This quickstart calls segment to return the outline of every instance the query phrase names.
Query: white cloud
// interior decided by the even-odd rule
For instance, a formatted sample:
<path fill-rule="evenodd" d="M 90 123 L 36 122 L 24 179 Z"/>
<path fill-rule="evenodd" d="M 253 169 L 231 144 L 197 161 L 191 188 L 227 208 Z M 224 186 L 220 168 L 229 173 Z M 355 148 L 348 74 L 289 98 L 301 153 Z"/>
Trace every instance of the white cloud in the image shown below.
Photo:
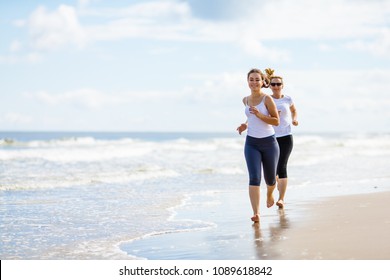
<path fill-rule="evenodd" d="M 390 84 L 385 81 L 390 80 L 390 70 L 385 70 L 373 69 L 369 71 L 365 70 L 353 70 L 345 71 L 341 70 L 303 71 L 290 71 L 283 73 L 285 85 L 284 92 L 294 98 L 302 124 L 307 130 L 316 131 L 324 130 L 365 131 L 377 129 L 381 131 L 389 130 L 386 124 L 390 118 L 388 91 L 390 93 Z"/>
<path fill-rule="evenodd" d="M 116 99 L 111 98 L 107 95 L 93 89 L 78 89 L 80 90 L 68 91 L 63 93 L 57 94 L 50 93 L 43 91 L 32 93 L 24 93 L 28 98 L 42 102 L 49 105 L 65 105 L 74 104 L 83 106 L 89 108 L 98 108 L 102 106 L 108 102 L 112 102 Z"/>
<path fill-rule="evenodd" d="M 5 123 L 9 125 L 15 124 L 19 125 L 20 124 L 28 124 L 32 122 L 33 120 L 34 119 L 30 116 L 24 114 L 13 112 L 9 113 L 7 113 L 1 118 L 0 119 L 0 123 Z"/>
<path fill-rule="evenodd" d="M 347 49 L 362 51 L 366 51 L 376 56 L 390 58 L 390 28 L 384 29 L 386 28 L 384 28 L 381 33 L 376 39 L 371 41 L 357 40 L 349 43 L 345 45 Z"/>
<path fill-rule="evenodd" d="M 139 1 L 134 4 L 117 8 L 103 7 L 105 8 L 94 8 L 91 3 L 87 8 L 88 9 L 78 10 L 78 14 L 82 17 L 93 17 L 103 19 L 109 19 L 113 20 L 122 19 L 128 19 L 133 18 L 138 23 L 157 23 L 156 21 L 164 23 L 167 21 L 174 21 L 180 19 L 191 17 L 191 11 L 189 5 L 184 2 L 179 2 L 174 0 L 170 1 L 167 1 Z"/>
<path fill-rule="evenodd" d="M 183 93 L 172 91 L 167 92 L 165 91 L 139 91 L 135 92 L 131 91 L 117 92 L 113 93 L 100 91 L 95 89 L 87 88 L 82 88 L 60 93 L 54 93 L 45 91 L 33 92 L 28 92 L 24 93 L 24 96 L 31 100 L 34 100 L 50 106 L 61 106 L 76 105 L 91 109 L 99 109 L 108 106 L 115 106 L 127 104 L 137 105 L 142 104 L 150 104 L 151 100 L 159 100 L 159 102 L 154 102 L 155 104 L 163 102 L 171 102 L 172 100 L 179 101 L 183 98 Z"/>
<path fill-rule="evenodd" d="M 201 75 L 191 76 L 187 78 L 198 82 L 193 86 L 186 86 L 182 91 L 188 100 L 192 100 L 196 102 L 202 102 L 206 105 L 209 104 L 213 106 L 224 103 L 235 102 L 240 99 L 241 96 L 246 93 L 248 89 L 246 81 L 246 73 L 230 73 L 226 72 L 221 74 L 211 75 Z"/>
<path fill-rule="evenodd" d="M 139 4 L 120 9 L 110 9 L 94 12 L 103 22 L 101 24 L 86 26 L 85 29 L 88 34 L 89 40 L 94 41 L 106 41 L 130 38 L 145 38 L 163 40 L 197 40 L 198 36 L 194 33 L 198 29 L 196 24 L 191 17 L 189 6 L 185 3 L 180 3 L 164 1 L 165 2 L 151 2 Z M 108 21 L 104 20 L 109 17 Z"/>
<path fill-rule="evenodd" d="M 335 0 L 331 1 L 325 0 L 310 1 L 300 0 L 294 1 L 282 0 L 280 1 L 268 1 L 258 12 L 261 16 L 261 22 L 263 22 L 261 32 L 264 32 L 266 37 L 278 39 L 298 38 L 305 39 L 338 39 L 351 38 L 370 35 L 375 31 L 377 26 L 386 22 L 386 14 L 383 10 L 379 2 L 361 1 L 355 1 L 352 6 L 349 0 Z"/>
<path fill-rule="evenodd" d="M 135 4 L 123 9 L 117 10 L 120 16 L 141 18 L 146 19 L 157 22 L 156 20 L 161 19 L 165 19 L 169 21 L 179 19 L 185 19 L 190 17 L 191 13 L 190 8 L 188 4 L 184 2 L 170 1 L 155 1 L 153 2 L 147 2 Z"/>
<path fill-rule="evenodd" d="M 14 64 L 22 62 L 35 63 L 42 61 L 43 57 L 42 58 L 42 54 L 35 52 L 30 52 L 30 53 L 19 55 L 12 54 L 4 55 L 0 55 L 0 63 L 10 64 Z"/>
<path fill-rule="evenodd" d="M 238 44 L 248 53 L 262 59 L 268 59 L 272 61 L 281 61 L 286 62 L 291 60 L 291 56 L 289 52 L 285 50 L 267 47 L 258 39 L 257 39 L 252 35 L 248 35 L 246 36 L 242 36 L 240 39 Z"/>
<path fill-rule="evenodd" d="M 286 60 L 290 60 L 290 55 L 286 50 L 267 47 L 267 41 L 288 39 L 329 40 L 362 40 L 354 46 L 363 50 L 377 49 L 386 56 L 389 52 L 388 47 L 380 48 L 383 41 L 388 45 L 388 32 L 384 33 L 383 28 L 390 16 L 390 1 L 358 1 L 352 2 L 348 0 L 325 0 L 311 1 L 301 0 L 293 1 L 285 0 L 261 2 L 252 2 L 240 1 L 242 16 L 228 21 L 217 21 L 195 18 L 188 3 L 177 1 L 159 1 L 139 3 L 120 8 L 103 8 L 97 9 L 87 0 L 79 0 L 79 7 L 62 5 L 52 12 L 43 7 L 38 7 L 31 15 L 27 22 L 30 31 L 33 47 L 42 50 L 48 50 L 60 48 L 69 45 L 79 47 L 85 46 L 87 42 L 119 40 L 129 38 L 145 38 L 159 40 L 194 41 L 225 42 L 238 44 L 247 52 L 257 57 Z M 95 24 L 81 24 L 84 18 L 86 23 L 90 19 L 94 19 Z M 375 46 L 367 45 L 368 40 L 375 41 Z"/>
<path fill-rule="evenodd" d="M 78 47 L 82 47 L 85 43 L 86 38 L 83 30 L 80 24 L 74 7 L 64 5 L 60 5 L 57 10 L 50 12 L 43 6 L 38 7 L 30 16 L 27 23 L 33 47 L 39 50 L 49 50 L 61 48 L 65 46 L 70 45 Z"/>

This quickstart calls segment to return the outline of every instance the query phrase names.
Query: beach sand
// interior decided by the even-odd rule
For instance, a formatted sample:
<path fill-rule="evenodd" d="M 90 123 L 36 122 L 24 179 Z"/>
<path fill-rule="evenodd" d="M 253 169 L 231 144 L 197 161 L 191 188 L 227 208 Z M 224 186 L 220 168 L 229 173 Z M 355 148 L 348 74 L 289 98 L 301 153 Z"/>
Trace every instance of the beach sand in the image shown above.
<path fill-rule="evenodd" d="M 306 205 L 308 220 L 298 224 L 287 233 L 287 239 L 283 242 L 279 243 L 275 249 L 280 253 L 280 259 L 310 259 L 343 260 L 349 259 L 358 260 L 390 260 L 390 217 L 389 213 L 390 192 L 375 193 L 354 195 L 331 198 L 311 204 Z"/>
<path fill-rule="evenodd" d="M 265 196 L 263 191 L 262 197 L 261 220 L 260 224 L 254 224 L 250 221 L 251 211 L 247 192 L 225 192 L 212 195 L 218 203 L 213 203 L 210 197 L 195 201 L 179 211 L 175 219 L 202 220 L 214 223 L 213 227 L 197 231 L 159 234 L 121 245 L 121 249 L 125 251 L 130 255 L 153 260 L 183 260 L 187 259 L 198 260 L 254 260 L 258 259 L 271 260 L 314 260 L 318 259 L 331 260 L 390 260 L 390 217 L 388 207 L 390 200 L 390 192 L 382 192 L 326 198 L 313 202 L 293 201 L 286 203 L 285 210 L 280 210 L 275 206 L 269 209 L 265 207 Z"/>

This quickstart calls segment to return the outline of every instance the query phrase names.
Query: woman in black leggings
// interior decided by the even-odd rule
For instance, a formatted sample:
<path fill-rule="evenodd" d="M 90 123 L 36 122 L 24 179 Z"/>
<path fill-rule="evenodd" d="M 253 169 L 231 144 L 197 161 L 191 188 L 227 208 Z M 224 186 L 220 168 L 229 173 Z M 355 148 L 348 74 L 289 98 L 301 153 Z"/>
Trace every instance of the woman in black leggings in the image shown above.
<path fill-rule="evenodd" d="M 277 168 L 277 186 L 279 193 L 279 197 L 276 204 L 280 209 L 284 208 L 284 199 L 287 187 L 287 165 L 289 157 L 293 148 L 293 139 L 291 125 L 297 126 L 298 125 L 296 109 L 291 97 L 286 95 L 282 94 L 283 84 L 283 77 L 273 75 L 270 78 L 270 87 L 273 93 L 272 96 L 277 107 L 280 119 L 280 124 L 274 127 L 276 137 L 279 147 L 280 153 Z"/>

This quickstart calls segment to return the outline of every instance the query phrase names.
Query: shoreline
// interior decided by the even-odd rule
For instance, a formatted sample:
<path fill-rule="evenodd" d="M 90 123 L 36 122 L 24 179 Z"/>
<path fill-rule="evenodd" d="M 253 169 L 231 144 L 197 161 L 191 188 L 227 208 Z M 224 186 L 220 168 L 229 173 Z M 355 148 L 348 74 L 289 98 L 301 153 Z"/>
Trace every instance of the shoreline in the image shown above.
<path fill-rule="evenodd" d="M 197 231 L 173 233 L 158 235 L 127 242 L 121 244 L 121 249 L 129 255 L 144 259 L 153 260 L 252 260 L 260 259 L 271 260 L 390 260 L 390 242 L 386 241 L 390 233 L 390 218 L 387 214 L 387 204 L 390 200 L 390 191 L 380 191 L 372 193 L 344 195 L 336 197 L 328 197 L 306 201 L 289 201 L 284 210 L 279 210 L 277 205 L 267 209 L 265 205 L 265 190 L 262 188 L 261 209 L 261 220 L 259 225 L 251 223 L 249 198 L 246 191 L 228 191 L 215 194 L 214 203 L 209 201 L 202 206 L 202 201 L 193 202 L 199 207 L 194 209 L 194 204 L 188 204 L 185 208 L 178 211 L 177 220 L 199 220 L 215 223 L 215 228 Z"/>

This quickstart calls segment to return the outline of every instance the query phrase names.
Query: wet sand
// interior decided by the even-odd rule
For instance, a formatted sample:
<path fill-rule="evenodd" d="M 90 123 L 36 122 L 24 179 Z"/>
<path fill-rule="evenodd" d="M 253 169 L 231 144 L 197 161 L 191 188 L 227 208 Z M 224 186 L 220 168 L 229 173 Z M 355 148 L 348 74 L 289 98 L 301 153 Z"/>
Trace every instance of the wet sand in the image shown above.
<path fill-rule="evenodd" d="M 251 213 L 249 199 L 247 192 L 229 192 L 215 194 L 215 200 L 221 203 L 205 203 L 198 201 L 198 206 L 190 204 L 185 208 L 180 210 L 176 219 L 201 220 L 210 222 L 215 226 L 198 231 L 160 234 L 121 245 L 121 249 L 125 251 L 130 255 L 140 258 L 159 260 L 184 260 L 188 259 L 197 260 L 254 260 L 258 259 L 271 260 L 311 260 L 315 259 L 336 260 L 345 260 L 349 259 L 360 260 L 390 260 L 390 217 L 388 207 L 390 200 L 390 192 L 381 192 L 357 195 L 343 196 L 308 202 L 296 201 L 289 201 L 284 210 L 280 210 L 275 206 L 269 209 L 265 207 L 265 193 L 262 189 L 261 222 L 257 225 L 250 221 Z"/>
<path fill-rule="evenodd" d="M 306 206 L 308 213 L 308 220 L 299 223 L 287 233 L 287 239 L 283 242 L 279 243 L 275 249 L 280 253 L 279 259 L 310 259 L 343 260 L 351 259 L 356 260 L 390 260 L 390 216 L 389 212 L 390 192 L 382 192 L 380 193 L 374 193 L 337 197 L 324 200 Z"/>

